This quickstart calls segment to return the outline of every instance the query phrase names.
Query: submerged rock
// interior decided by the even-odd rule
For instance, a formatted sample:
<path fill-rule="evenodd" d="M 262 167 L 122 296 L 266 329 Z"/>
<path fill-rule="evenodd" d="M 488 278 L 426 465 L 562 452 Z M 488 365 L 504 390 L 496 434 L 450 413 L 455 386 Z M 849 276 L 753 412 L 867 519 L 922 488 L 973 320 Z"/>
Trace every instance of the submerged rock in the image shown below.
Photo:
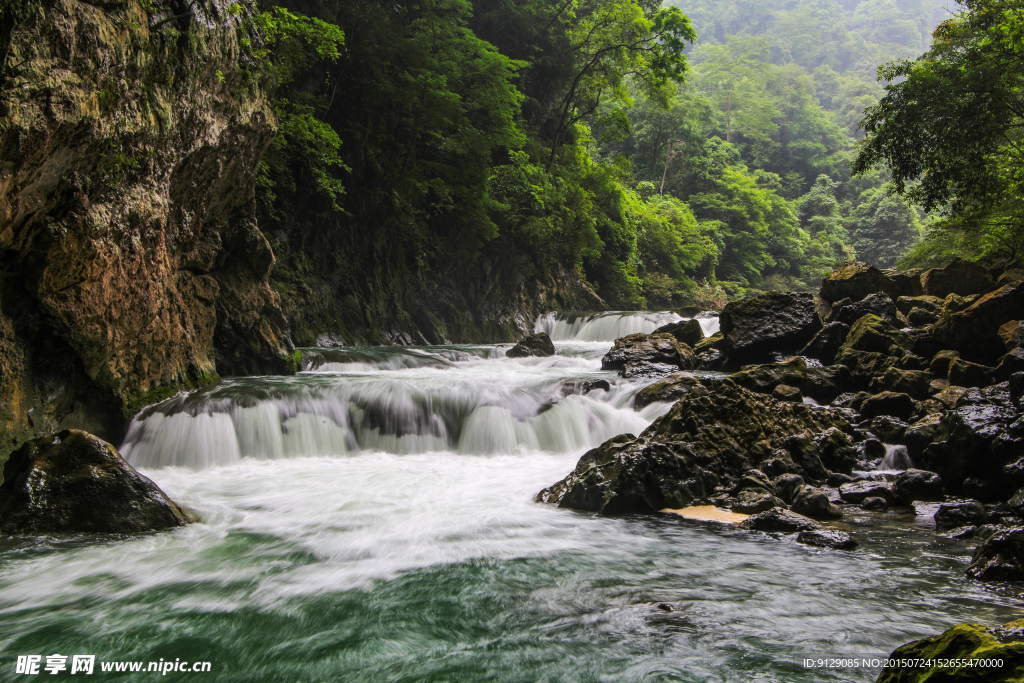
<path fill-rule="evenodd" d="M 770 533 L 796 533 L 798 542 L 813 546 L 840 549 L 853 549 L 858 545 L 849 535 L 844 532 L 828 528 L 803 515 L 780 508 L 775 508 L 750 517 L 739 524 L 740 529 Z"/>
<path fill-rule="evenodd" d="M 810 435 L 826 433 L 832 427 L 842 434 L 852 428 L 839 412 L 784 402 L 742 388 L 727 379 L 707 387 L 708 392 L 687 394 L 637 438 L 627 435 L 618 436 L 585 454 L 569 476 L 538 494 L 538 501 L 608 514 L 657 511 L 666 508 L 678 509 L 709 498 L 715 491 L 715 487 L 736 482 L 765 459 L 776 456 L 796 473 L 818 481 L 828 474 L 818 455 L 836 439 L 831 435 L 819 445 Z M 839 457 L 840 449 L 828 454 Z"/>
<path fill-rule="evenodd" d="M 893 488 L 896 496 L 902 504 L 909 505 L 917 501 L 944 501 L 943 488 L 941 478 L 936 473 L 918 469 L 909 469 L 897 476 Z"/>
<path fill-rule="evenodd" d="M 963 624 L 955 626 L 939 635 L 906 644 L 893 651 L 888 659 L 894 665 L 884 668 L 878 678 L 876 683 L 917 683 L 947 681 L 985 681 L 989 683 L 1016 683 L 1024 679 L 1024 620 L 1018 620 L 999 627 L 987 627 L 980 624 Z M 1002 666 L 982 667 L 970 664 L 968 660 L 1000 660 Z M 936 662 L 932 667 L 919 666 L 923 662 Z M 937 660 L 944 660 L 949 665 L 940 667 Z"/>
<path fill-rule="evenodd" d="M 553 343 L 548 334 L 541 332 L 526 337 L 522 339 L 512 348 L 506 352 L 506 356 L 512 358 L 528 357 L 532 356 L 541 357 L 551 356 L 555 354 L 555 348 Z"/>
<path fill-rule="evenodd" d="M 35 439 L 11 454 L 3 469 L 3 482 L 0 486 L 0 532 L 11 534 L 40 534 L 60 532 L 136 533 L 185 525 L 196 520 L 167 497 L 156 485 L 125 462 L 113 446 L 87 433 L 75 430 L 66 430 L 54 436 Z"/>

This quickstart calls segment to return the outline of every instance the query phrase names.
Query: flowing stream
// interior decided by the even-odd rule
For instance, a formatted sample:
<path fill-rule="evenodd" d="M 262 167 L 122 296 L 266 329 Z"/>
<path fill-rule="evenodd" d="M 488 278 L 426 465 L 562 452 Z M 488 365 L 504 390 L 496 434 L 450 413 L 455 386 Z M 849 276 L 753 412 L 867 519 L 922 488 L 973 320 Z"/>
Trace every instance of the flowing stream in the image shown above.
<path fill-rule="evenodd" d="M 669 406 L 657 403 L 638 413 L 630 405 L 639 386 L 600 370 L 600 359 L 616 337 L 680 319 L 672 314 L 542 316 L 536 327 L 553 333 L 558 353 L 552 358 L 505 359 L 506 346 L 317 349 L 307 370 L 297 376 L 236 379 L 153 406 L 136 417 L 121 448 L 127 459 L 202 520 L 184 529 L 127 538 L 0 539 L 0 680 L 11 679 L 16 655 L 95 654 L 98 661 L 210 661 L 214 674 L 169 674 L 164 680 L 271 681 L 871 681 L 876 669 L 804 669 L 804 657 L 885 657 L 895 646 L 965 621 L 998 624 L 1020 614 L 1018 594 L 966 582 L 969 546 L 940 536 L 907 513 L 857 513 L 846 523 L 863 544 L 854 552 L 824 551 L 781 540 L 655 515 L 610 519 L 533 503 L 536 492 L 569 473 L 582 453 L 616 433 L 639 432 Z M 101 674 L 99 680 L 151 680 L 161 676 Z"/>

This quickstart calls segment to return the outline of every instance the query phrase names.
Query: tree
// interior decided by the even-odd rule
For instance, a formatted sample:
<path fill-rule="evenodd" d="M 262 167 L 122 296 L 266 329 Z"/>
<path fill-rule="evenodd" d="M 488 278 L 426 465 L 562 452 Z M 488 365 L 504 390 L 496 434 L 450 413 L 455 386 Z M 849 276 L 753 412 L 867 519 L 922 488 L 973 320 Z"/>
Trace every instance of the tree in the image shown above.
<path fill-rule="evenodd" d="M 851 214 L 847 225 L 858 260 L 866 261 L 882 268 L 893 267 L 922 237 L 922 227 L 916 211 L 898 198 L 890 195 L 882 188 L 874 188 L 865 191 Z"/>

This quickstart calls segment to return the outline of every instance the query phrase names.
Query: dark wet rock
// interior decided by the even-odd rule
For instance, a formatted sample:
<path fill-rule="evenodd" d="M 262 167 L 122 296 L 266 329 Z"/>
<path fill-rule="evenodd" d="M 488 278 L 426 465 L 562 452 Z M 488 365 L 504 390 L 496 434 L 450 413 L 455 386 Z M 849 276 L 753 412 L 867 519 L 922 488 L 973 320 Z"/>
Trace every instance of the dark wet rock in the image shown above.
<path fill-rule="evenodd" d="M 963 526 L 985 524 L 987 515 L 983 504 L 978 501 L 971 500 L 957 503 L 948 503 L 940 505 L 934 516 L 937 530 L 941 531 Z"/>
<path fill-rule="evenodd" d="M 758 468 L 762 471 L 774 481 L 777 477 L 787 474 L 795 474 L 797 470 L 797 466 L 792 461 L 786 453 L 785 457 L 770 457 L 762 461 L 758 464 Z"/>
<path fill-rule="evenodd" d="M 931 383 L 935 378 L 930 372 L 919 370 L 909 370 L 891 367 L 880 376 L 873 378 L 869 384 L 869 389 L 874 392 L 889 391 L 908 394 L 916 400 L 926 400 L 931 394 Z"/>
<path fill-rule="evenodd" d="M 66 430 L 55 435 L 30 441 L 10 455 L 3 468 L 3 482 L 0 486 L 0 532 L 14 535 L 65 532 L 136 533 L 181 526 L 196 520 L 171 500 L 150 480 L 140 474 L 126 462 L 112 445 L 82 431 Z"/>
<path fill-rule="evenodd" d="M 762 295 L 727 304 L 720 315 L 721 332 L 726 336 L 726 354 L 732 365 L 770 361 L 773 353 L 798 350 L 808 343 L 821 326 L 811 294 L 771 292 Z"/>
<path fill-rule="evenodd" d="M 727 379 L 709 386 L 708 394 L 683 396 L 665 415 L 654 422 L 639 438 L 619 436 L 586 453 L 569 476 L 540 493 L 537 500 L 610 515 L 678 508 L 708 499 L 718 486 L 732 485 L 768 457 L 783 457 L 793 462 L 795 471 L 811 479 L 828 476 L 816 450 L 813 436 L 834 427 L 842 433 L 851 429 L 845 419 L 835 411 L 782 402 L 742 388 Z"/>
<path fill-rule="evenodd" d="M 870 264 L 859 262 L 849 262 L 843 264 L 823 279 L 820 291 L 821 298 L 828 302 L 837 302 L 845 298 L 858 301 L 871 294 L 878 293 L 894 293 L 895 287 L 882 271 Z"/>
<path fill-rule="evenodd" d="M 1005 285 L 1024 280 L 1024 269 L 1018 268 L 1012 268 L 1003 272 L 997 279 L 995 283 L 996 288 L 1001 287 Z"/>
<path fill-rule="evenodd" d="M 861 444 L 861 453 L 864 459 L 870 461 L 882 459 L 886 453 L 886 445 L 876 438 L 870 438 L 864 440 Z"/>
<path fill-rule="evenodd" d="M 797 542 L 816 547 L 843 550 L 853 550 L 859 545 L 849 534 L 837 530 L 824 528 L 805 531 L 800 532 L 797 536 Z"/>
<path fill-rule="evenodd" d="M 738 479 L 734 487 L 734 493 L 747 489 L 761 489 L 774 494 L 775 490 L 771 481 L 763 471 L 755 468 L 748 471 Z"/>
<path fill-rule="evenodd" d="M 1005 345 L 999 334 L 999 329 L 1008 321 L 1018 319 L 1024 307 L 1024 282 L 1016 282 L 981 296 L 970 306 L 960 312 L 945 312 L 934 327 L 934 336 L 941 343 L 960 352 L 965 357 L 976 360 L 994 359 L 1005 352 Z"/>
<path fill-rule="evenodd" d="M 906 333 L 876 315 L 868 314 L 860 318 L 852 324 L 850 331 L 840 350 L 840 354 L 851 350 L 882 353 L 899 356 L 911 347 L 910 340 Z"/>
<path fill-rule="evenodd" d="M 1024 348 L 1019 347 L 1012 350 L 1001 358 L 993 373 L 994 379 L 998 381 L 1005 381 L 1015 374 L 1020 372 L 1024 372 Z"/>
<path fill-rule="evenodd" d="M 1008 507 L 1018 513 L 1024 515 L 1024 488 L 1018 488 L 1014 493 L 1007 501 Z"/>
<path fill-rule="evenodd" d="M 849 369 L 850 382 L 853 387 L 860 389 L 867 388 L 872 380 L 876 377 L 884 374 L 887 369 L 897 366 L 899 357 L 885 352 L 871 352 L 846 349 L 840 351 L 836 358 L 836 364 L 845 366 Z"/>
<path fill-rule="evenodd" d="M 939 316 L 937 312 L 921 308 L 913 308 L 907 315 L 907 321 L 914 327 L 918 328 L 933 324 L 938 321 Z"/>
<path fill-rule="evenodd" d="M 724 367 L 726 359 L 723 353 L 717 349 L 711 349 L 697 354 L 698 368 L 702 370 L 719 370 Z"/>
<path fill-rule="evenodd" d="M 757 514 L 773 508 L 783 506 L 782 502 L 774 496 L 766 491 L 755 489 L 745 489 L 738 494 L 735 501 L 732 506 L 732 511 L 745 514 Z"/>
<path fill-rule="evenodd" d="M 977 477 L 967 477 L 962 484 L 962 489 L 963 495 L 969 498 L 978 500 L 984 503 L 990 503 L 999 500 L 1004 494 L 1006 488 L 1004 484 L 998 483 Z"/>
<path fill-rule="evenodd" d="M 961 358 L 957 358 L 952 360 L 949 366 L 948 379 L 952 385 L 967 387 L 984 387 L 992 383 L 994 368 L 971 362 Z"/>
<path fill-rule="evenodd" d="M 799 355 L 814 358 L 826 363 L 830 363 L 834 360 L 850 329 L 848 324 L 840 322 L 829 322 L 822 327 L 801 351 Z"/>
<path fill-rule="evenodd" d="M 796 403 L 802 402 L 803 398 L 801 391 L 796 387 L 784 384 L 777 385 L 772 393 L 773 397 L 779 400 Z"/>
<path fill-rule="evenodd" d="M 880 293 L 873 293 L 861 300 L 841 305 L 838 303 L 833 306 L 825 323 L 837 322 L 851 325 L 865 315 L 872 314 L 881 318 L 895 326 L 900 324 L 896 304 L 888 295 Z"/>
<path fill-rule="evenodd" d="M 877 481 L 859 481 L 841 485 L 838 490 L 843 501 L 854 504 L 860 504 L 866 499 L 872 497 L 881 497 L 891 505 L 896 503 L 896 498 L 891 487 L 888 483 Z"/>
<path fill-rule="evenodd" d="M 950 681 L 984 681 L 988 683 L 1017 683 L 1024 678 L 1024 619 L 993 628 L 978 624 L 963 624 L 955 626 L 939 635 L 908 643 L 894 650 L 888 660 L 893 664 L 883 669 L 876 683 L 906 683 Z M 968 663 L 973 659 L 1000 659 L 1003 666 L 983 669 Z M 945 659 L 951 666 L 922 667 L 919 663 Z"/>
<path fill-rule="evenodd" d="M 874 395 L 864 400 L 860 407 L 860 412 L 867 418 L 883 415 L 893 416 L 903 420 L 909 420 L 916 412 L 916 406 L 911 396 L 905 393 L 886 391 Z"/>
<path fill-rule="evenodd" d="M 1019 527 L 1005 530 L 991 536 L 976 549 L 967 573 L 967 577 L 981 581 L 1024 581 L 1024 528 Z M 1024 672 L 1024 660 L 1021 665 Z"/>
<path fill-rule="evenodd" d="M 705 337 L 703 330 L 698 320 L 694 319 L 690 319 L 668 324 L 658 328 L 654 332 L 655 334 L 662 333 L 667 333 L 674 337 L 681 343 L 691 347 L 702 341 Z"/>
<path fill-rule="evenodd" d="M 929 368 L 936 377 L 944 378 L 948 378 L 950 365 L 961 356 L 958 351 L 946 349 L 935 354 L 930 363 Z"/>
<path fill-rule="evenodd" d="M 951 294 L 957 294 L 963 296 L 974 294 L 981 294 L 990 290 L 994 284 L 991 275 L 981 266 L 975 262 L 960 259 L 956 259 L 942 268 L 934 268 L 927 271 L 921 276 L 924 293 L 928 295 L 943 298 Z"/>
<path fill-rule="evenodd" d="M 942 308 L 940 310 L 940 318 L 945 315 L 959 312 L 965 310 L 980 298 L 980 295 L 976 295 L 963 296 L 956 294 L 950 294 L 944 299 Z"/>
<path fill-rule="evenodd" d="M 723 351 L 726 347 L 726 341 L 723 332 L 718 332 L 708 337 L 707 337 L 693 346 L 693 350 L 695 354 L 699 354 L 714 350 Z"/>
<path fill-rule="evenodd" d="M 1000 326 L 997 331 L 997 334 L 1003 343 L 1007 353 L 1024 345 L 1024 321 L 1020 320 L 1012 320 Z"/>
<path fill-rule="evenodd" d="M 937 315 L 941 310 L 944 302 L 943 298 L 925 295 L 919 296 L 901 296 L 897 299 L 896 304 L 898 311 L 908 316 L 913 310 L 918 309 L 933 313 Z"/>
<path fill-rule="evenodd" d="M 819 524 L 806 516 L 781 508 L 773 508 L 773 509 L 754 515 L 739 524 L 740 529 L 768 532 L 793 533 L 803 531 L 809 531 L 824 528 Z"/>
<path fill-rule="evenodd" d="M 889 505 L 884 497 L 870 497 L 863 500 L 860 505 L 862 509 L 873 511 L 886 511 L 889 509 Z"/>
<path fill-rule="evenodd" d="M 944 493 L 941 479 L 936 473 L 918 469 L 909 469 L 897 476 L 893 488 L 894 493 L 899 502 L 907 506 L 917 501 L 944 501 Z"/>
<path fill-rule="evenodd" d="M 1017 372 L 1010 376 L 1007 383 L 1009 391 L 1014 399 L 1019 401 L 1024 395 L 1024 372 Z"/>
<path fill-rule="evenodd" d="M 848 474 L 837 472 L 832 472 L 826 481 L 828 486 L 837 488 L 844 484 L 855 481 L 854 477 Z"/>
<path fill-rule="evenodd" d="M 683 369 L 693 369 L 697 363 L 691 348 L 682 345 L 670 334 L 645 334 L 639 333 L 626 336 L 615 340 L 613 347 L 602 359 L 602 370 L 625 370 L 628 363 L 634 365 L 634 372 L 639 373 L 644 366 L 665 366 L 673 368 L 665 374 Z"/>
<path fill-rule="evenodd" d="M 625 365 L 619 373 L 623 378 L 630 379 L 654 379 L 663 378 L 679 371 L 679 367 L 676 365 L 643 361 L 629 361 Z"/>
<path fill-rule="evenodd" d="M 798 493 L 802 490 L 806 483 L 800 475 L 789 473 L 783 473 L 772 479 L 772 483 L 777 495 L 783 499 L 786 503 L 792 503 Z"/>
<path fill-rule="evenodd" d="M 787 384 L 798 387 L 807 381 L 808 373 L 807 361 L 803 357 L 797 356 L 783 362 L 744 366 L 740 371 L 732 374 L 730 378 L 739 385 L 745 388 L 762 393 L 771 393 L 775 387 L 781 384 Z"/>
<path fill-rule="evenodd" d="M 792 510 L 813 519 L 837 519 L 842 517 L 842 511 L 831 502 L 827 494 L 823 491 L 815 487 L 804 485 L 796 494 L 792 503 Z"/>
<path fill-rule="evenodd" d="M 506 352 L 506 356 L 513 358 L 529 357 L 533 356 L 538 357 L 545 357 L 555 355 L 555 348 L 553 343 L 548 334 L 541 332 L 523 338 L 512 348 Z"/>
<path fill-rule="evenodd" d="M 944 536 L 948 538 L 961 540 L 965 539 L 974 538 L 979 527 L 975 525 L 968 525 L 949 530 L 942 534 Z"/>
<path fill-rule="evenodd" d="M 962 396 L 967 393 L 968 388 L 964 387 L 950 385 L 943 389 L 932 397 L 944 405 L 948 409 L 952 409 L 956 407 Z"/>
<path fill-rule="evenodd" d="M 573 395 L 583 395 L 595 391 L 610 391 L 611 385 L 607 380 L 601 379 L 592 379 L 588 380 L 582 380 L 568 381 L 563 383 L 560 388 L 560 393 L 563 397 Z"/>
<path fill-rule="evenodd" d="M 909 298 L 922 296 L 924 294 L 923 285 L 921 281 L 922 270 L 918 269 L 896 270 L 898 269 L 883 269 L 882 271 L 890 285 L 889 293 L 895 297 L 900 298 Z"/>
<path fill-rule="evenodd" d="M 687 372 L 675 372 L 652 384 L 639 391 L 634 398 L 634 408 L 640 409 L 655 402 L 673 402 L 684 396 L 694 392 L 706 394 L 707 390 L 701 380 L 691 373 Z"/>

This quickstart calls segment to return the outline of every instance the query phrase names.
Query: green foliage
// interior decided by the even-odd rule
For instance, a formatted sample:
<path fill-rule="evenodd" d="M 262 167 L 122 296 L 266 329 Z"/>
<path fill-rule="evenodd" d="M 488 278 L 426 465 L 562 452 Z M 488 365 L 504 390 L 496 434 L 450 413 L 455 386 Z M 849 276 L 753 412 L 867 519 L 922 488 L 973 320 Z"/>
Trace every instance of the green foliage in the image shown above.
<path fill-rule="evenodd" d="M 850 217 L 848 224 L 857 258 L 883 268 L 893 267 L 900 258 L 922 238 L 922 227 L 916 211 L 899 198 L 889 195 L 883 188 L 874 188 L 865 191 Z"/>

